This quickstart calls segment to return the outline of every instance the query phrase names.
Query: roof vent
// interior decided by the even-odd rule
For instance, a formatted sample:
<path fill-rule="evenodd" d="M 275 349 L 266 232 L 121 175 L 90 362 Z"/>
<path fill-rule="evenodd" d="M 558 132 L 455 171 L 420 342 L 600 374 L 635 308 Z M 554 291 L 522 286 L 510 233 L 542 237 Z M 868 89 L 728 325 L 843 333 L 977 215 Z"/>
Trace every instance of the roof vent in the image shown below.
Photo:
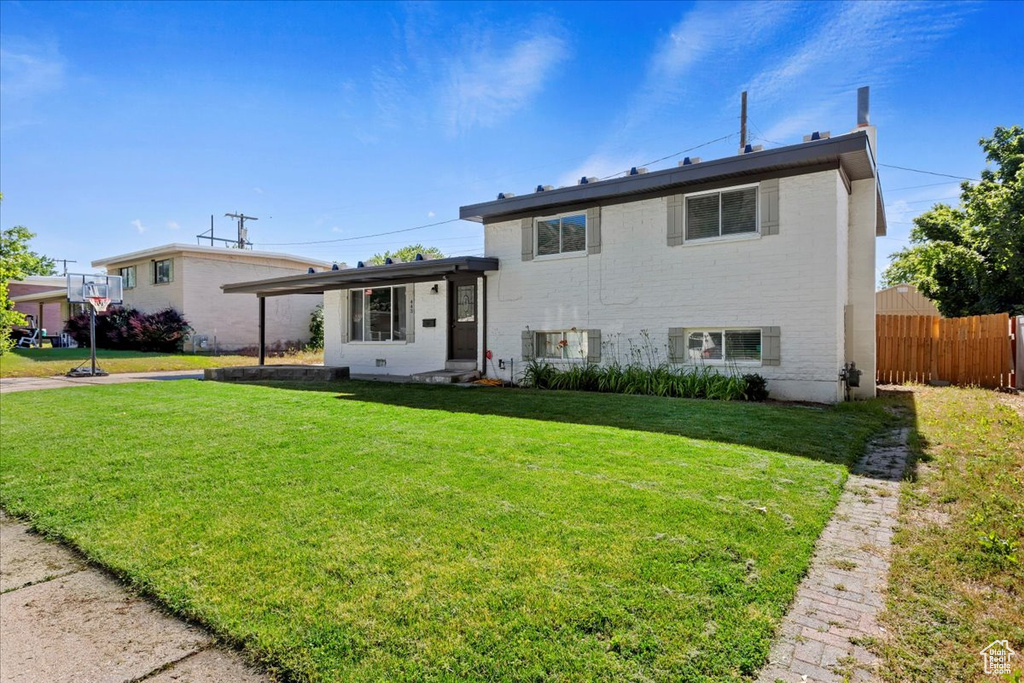
<path fill-rule="evenodd" d="M 644 174 L 648 173 L 648 169 L 645 167 L 632 167 L 630 170 L 629 175 L 632 176 Z"/>
<path fill-rule="evenodd" d="M 364 268 L 365 266 L 364 262 L 362 261 L 358 261 L 356 267 L 359 268 Z"/>
<path fill-rule="evenodd" d="M 307 270 L 307 274 L 313 274 L 315 273 L 315 269 L 313 267 L 309 267 Z"/>
<path fill-rule="evenodd" d="M 540 192 L 549 191 L 553 189 L 554 189 L 552 185 L 538 185 L 536 189 L 536 192 Z"/>
<path fill-rule="evenodd" d="M 746 154 L 763 151 L 763 145 L 755 145 L 747 144 L 741 151 L 742 154 Z"/>
<path fill-rule="evenodd" d="M 599 181 L 597 177 L 588 177 L 584 176 L 579 180 L 578 185 L 585 185 Z"/>
<path fill-rule="evenodd" d="M 404 262 L 400 258 L 396 257 L 389 257 L 385 259 L 385 265 L 389 265 L 398 264 Z"/>
<path fill-rule="evenodd" d="M 417 253 L 414 259 L 416 261 L 421 261 L 430 260 L 431 258 L 429 255 L 425 255 L 421 253 Z"/>
<path fill-rule="evenodd" d="M 682 161 L 678 163 L 678 166 L 686 166 L 702 162 L 700 157 L 685 157 Z"/>
<path fill-rule="evenodd" d="M 499 200 L 507 199 L 508 198 L 512 198 L 516 196 L 514 193 L 508 192 L 500 192 L 502 193 L 498 193 L 497 198 Z"/>
<path fill-rule="evenodd" d="M 815 131 L 809 135 L 803 135 L 803 141 L 804 143 L 830 138 L 830 131 Z"/>
<path fill-rule="evenodd" d="M 337 271 L 340 269 L 338 263 L 337 264 L 336 262 L 332 264 L 331 270 L 333 271 Z"/>

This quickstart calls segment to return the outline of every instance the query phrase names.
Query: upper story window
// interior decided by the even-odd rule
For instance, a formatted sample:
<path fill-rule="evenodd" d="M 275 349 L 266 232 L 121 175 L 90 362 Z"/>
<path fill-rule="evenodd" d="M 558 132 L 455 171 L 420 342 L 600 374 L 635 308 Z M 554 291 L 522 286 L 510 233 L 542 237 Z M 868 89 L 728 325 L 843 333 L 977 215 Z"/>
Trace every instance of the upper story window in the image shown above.
<path fill-rule="evenodd" d="M 688 195 L 685 201 L 686 228 L 685 237 L 687 241 L 757 233 L 758 193 L 758 186 L 748 186 L 743 188 Z"/>
<path fill-rule="evenodd" d="M 536 255 L 541 256 L 585 252 L 587 247 L 587 222 L 585 213 L 576 213 L 552 218 L 538 219 L 536 223 Z"/>
<path fill-rule="evenodd" d="M 119 275 L 122 279 L 122 289 L 133 289 L 136 285 L 136 266 L 127 266 L 119 269 Z"/>
<path fill-rule="evenodd" d="M 165 260 L 154 261 L 153 280 L 154 284 L 163 284 L 173 282 L 173 259 L 163 259 Z"/>
<path fill-rule="evenodd" d="M 410 318 L 407 305 L 407 288 L 403 286 L 395 286 L 350 290 L 350 341 L 404 341 L 408 340 L 407 327 Z"/>

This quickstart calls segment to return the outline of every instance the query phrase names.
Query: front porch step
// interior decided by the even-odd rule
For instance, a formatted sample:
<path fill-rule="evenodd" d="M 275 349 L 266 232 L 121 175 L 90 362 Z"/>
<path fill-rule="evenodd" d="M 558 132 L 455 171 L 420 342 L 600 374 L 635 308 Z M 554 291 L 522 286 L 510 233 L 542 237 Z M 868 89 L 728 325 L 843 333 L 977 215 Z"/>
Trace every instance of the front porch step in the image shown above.
<path fill-rule="evenodd" d="M 475 371 L 477 368 L 477 362 L 474 360 L 447 360 L 445 363 L 445 371 L 457 371 L 466 372 Z"/>
<path fill-rule="evenodd" d="M 411 375 L 411 379 L 416 382 L 435 383 L 457 383 L 472 382 L 480 377 L 479 372 L 474 369 L 469 371 L 459 370 L 450 370 L 446 369 L 420 373 Z"/>

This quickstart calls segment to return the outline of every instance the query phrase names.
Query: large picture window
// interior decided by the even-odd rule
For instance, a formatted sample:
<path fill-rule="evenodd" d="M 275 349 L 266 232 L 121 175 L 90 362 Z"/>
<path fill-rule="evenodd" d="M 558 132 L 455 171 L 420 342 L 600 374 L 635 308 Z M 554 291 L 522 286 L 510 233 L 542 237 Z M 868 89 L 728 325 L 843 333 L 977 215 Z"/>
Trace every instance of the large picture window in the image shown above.
<path fill-rule="evenodd" d="M 758 188 L 754 186 L 739 189 L 686 196 L 686 230 L 685 237 L 686 241 L 723 237 L 733 235 L 757 233 L 757 206 Z"/>
<path fill-rule="evenodd" d="M 706 330 L 689 330 L 687 336 L 687 358 L 689 362 L 741 363 L 759 364 L 762 359 L 761 329 L 708 329 Z"/>
<path fill-rule="evenodd" d="M 405 286 L 377 287 L 350 291 L 350 341 L 406 341 L 408 337 L 409 309 L 411 302 L 411 294 Z"/>
<path fill-rule="evenodd" d="M 536 224 L 537 240 L 537 256 L 555 255 L 565 253 L 584 252 L 587 248 L 586 239 L 586 213 L 579 213 L 554 218 L 538 219 Z"/>

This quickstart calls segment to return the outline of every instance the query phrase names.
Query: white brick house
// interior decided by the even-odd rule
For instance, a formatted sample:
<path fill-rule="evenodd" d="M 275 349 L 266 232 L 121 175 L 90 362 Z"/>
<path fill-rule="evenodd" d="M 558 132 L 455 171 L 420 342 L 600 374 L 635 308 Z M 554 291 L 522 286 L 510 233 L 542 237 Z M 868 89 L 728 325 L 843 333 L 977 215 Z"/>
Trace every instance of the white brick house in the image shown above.
<path fill-rule="evenodd" d="M 486 257 L 447 259 L 355 269 L 227 286 L 224 291 L 253 292 L 264 298 L 302 291 L 324 291 L 326 364 L 350 366 L 352 372 L 411 374 L 446 368 L 465 368 L 510 380 L 531 359 L 546 359 L 556 364 L 628 362 L 637 349 L 657 362 L 718 367 L 723 372 L 758 372 L 767 378 L 773 398 L 833 403 L 844 396 L 837 374 L 851 360 L 863 373 L 856 397 L 874 397 L 875 333 L 874 261 L 876 236 L 885 234 L 885 221 L 874 156 L 874 128 L 866 127 L 846 135 L 669 169 L 558 189 L 538 188 L 537 192 L 461 207 L 459 217 L 483 223 Z"/>

